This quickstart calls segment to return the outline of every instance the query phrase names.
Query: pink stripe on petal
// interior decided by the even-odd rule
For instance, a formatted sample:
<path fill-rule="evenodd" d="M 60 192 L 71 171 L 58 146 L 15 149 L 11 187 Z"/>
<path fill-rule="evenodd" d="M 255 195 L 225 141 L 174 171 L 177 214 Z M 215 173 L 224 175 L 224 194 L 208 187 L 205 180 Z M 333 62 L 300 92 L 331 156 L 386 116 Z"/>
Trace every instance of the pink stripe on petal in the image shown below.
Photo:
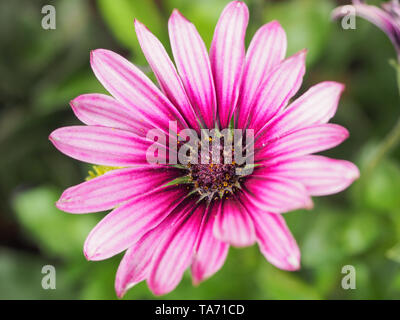
<path fill-rule="evenodd" d="M 284 270 L 293 271 L 300 269 L 300 251 L 296 242 L 286 224 L 284 219 L 281 215 L 273 214 L 266 212 L 261 212 L 254 210 L 250 210 L 256 228 L 257 240 L 261 252 L 270 263 L 279 268 Z"/>
<path fill-rule="evenodd" d="M 148 279 L 148 285 L 151 291 L 156 295 L 160 295 L 165 294 L 173 290 L 179 283 L 183 275 L 184 271 L 188 268 L 192 261 L 194 252 L 195 245 L 203 214 L 205 210 L 204 206 L 200 204 L 189 216 L 184 218 L 180 223 L 177 223 L 173 230 L 165 240 L 159 251 L 157 251 L 157 256 L 154 261 L 150 275 Z"/>
<path fill-rule="evenodd" d="M 113 166 L 126 166 L 142 164 L 147 164 L 146 155 L 146 151 L 150 144 L 147 140 L 138 136 L 131 132 L 106 127 L 88 126 L 72 126 L 68 127 L 60 128 L 52 132 L 49 138 L 56 148 L 63 153 L 75 159 L 94 164 Z"/>
<path fill-rule="evenodd" d="M 256 172 L 253 175 L 246 179 L 244 186 L 244 194 L 243 199 L 247 199 L 246 205 L 249 201 L 256 207 L 263 211 L 266 211 L 276 213 L 283 213 L 302 208 L 310 209 L 313 205 L 312 201 L 305 188 L 302 184 L 296 181 L 274 176 L 269 176 L 268 172 L 265 176 L 257 175 L 255 174 L 261 174 Z"/>
<path fill-rule="evenodd" d="M 288 160 L 286 161 L 271 167 L 269 169 L 271 175 L 277 175 L 300 182 L 305 186 L 309 195 L 318 196 L 333 194 L 341 191 L 347 188 L 353 181 L 359 177 L 359 170 L 354 164 L 348 161 L 332 159 L 322 156 L 311 155 Z"/>
<path fill-rule="evenodd" d="M 70 104 L 77 118 L 86 124 L 94 126 L 96 125 L 116 128 L 131 131 L 137 134 L 144 135 L 148 132 L 146 131 L 152 127 L 147 124 L 147 126 L 143 121 L 139 121 L 133 114 L 131 109 L 127 107 L 123 104 L 111 97 L 103 94 L 83 94 L 72 100 Z"/>
<path fill-rule="evenodd" d="M 217 213 L 217 209 L 207 213 L 204 218 L 197 242 L 194 259 L 191 267 L 191 271 L 194 284 L 198 284 L 211 276 L 219 270 L 223 265 L 227 256 L 229 247 L 227 243 L 221 241 L 216 238 L 213 233 L 213 225 L 215 222 L 215 216 Z"/>
<path fill-rule="evenodd" d="M 294 130 L 299 129 L 316 124 L 321 124 L 326 123 L 333 117 L 336 112 L 340 97 L 344 89 L 344 85 L 336 82 L 322 82 L 310 88 L 306 93 L 289 105 L 287 109 L 285 110 L 268 125 L 267 129 L 269 137 L 277 137 Z"/>
<path fill-rule="evenodd" d="M 189 200 L 183 202 L 179 205 L 158 225 L 147 233 L 137 242 L 128 249 L 121 262 L 116 275 L 115 287 L 118 297 L 122 297 L 127 290 L 143 280 L 148 279 L 154 262 L 158 252 L 168 238 L 175 230 L 173 226 L 177 224 L 191 212 L 192 208 L 192 202 Z"/>
<path fill-rule="evenodd" d="M 256 160 L 266 163 L 274 163 L 296 157 L 323 151 L 334 147 L 342 143 L 349 135 L 348 131 L 342 126 L 334 124 L 324 124 L 320 125 L 315 125 L 298 130 L 284 136 L 268 142 L 264 142 L 262 137 L 255 145 L 263 148 L 255 154 Z"/>
<path fill-rule="evenodd" d="M 142 120 L 150 123 L 155 127 L 168 132 L 168 121 L 177 121 L 180 128 L 188 127 L 178 111 L 144 73 L 123 57 L 111 51 L 103 49 L 98 49 L 91 52 L 91 66 L 96 76 L 106 89 L 117 99 L 130 107 L 135 116 Z"/>
<path fill-rule="evenodd" d="M 137 242 L 130 247 L 126 252 L 122 260 L 121 261 L 117 271 L 115 283 L 115 289 L 118 297 L 122 298 L 127 291 L 138 283 L 146 279 L 149 273 L 154 251 L 155 251 L 162 235 L 156 228 L 154 228 L 146 234 Z"/>
<path fill-rule="evenodd" d="M 249 112 L 247 108 L 251 105 L 248 102 L 253 100 L 258 88 L 262 82 L 264 83 L 272 69 L 278 65 L 282 60 L 285 57 L 287 44 L 286 35 L 285 31 L 277 21 L 272 21 L 258 29 L 251 41 L 248 49 L 246 53 L 246 62 L 243 74 L 241 90 L 237 109 L 239 121 L 242 125 Z"/>
<path fill-rule="evenodd" d="M 178 174 L 177 170 L 170 168 L 162 168 L 158 166 L 154 167 L 148 166 L 144 167 L 128 168 L 113 170 L 99 177 L 90 180 L 69 188 L 65 190 L 56 204 L 59 209 L 71 213 L 81 213 L 96 212 L 108 210 L 136 196 L 153 190 L 176 178 Z"/>
<path fill-rule="evenodd" d="M 161 88 L 165 94 L 178 109 L 193 129 L 197 130 L 199 129 L 199 125 L 196 114 L 194 112 L 190 102 L 187 96 L 181 80 L 177 73 L 175 67 L 161 42 L 141 23 L 137 20 L 135 20 L 135 28 L 138 39 L 144 54 L 158 80 Z"/>
<path fill-rule="evenodd" d="M 226 242 L 234 246 L 239 247 L 248 246 L 254 243 L 255 237 L 254 227 L 252 222 L 248 213 L 241 203 L 235 199 L 228 198 L 230 199 L 221 200 L 213 227 L 213 232 L 216 238 L 224 242 Z"/>
<path fill-rule="evenodd" d="M 202 119 L 208 128 L 215 128 L 214 124 L 216 115 L 216 101 L 214 84 L 211 69 L 210 63 L 206 47 L 204 43 L 193 24 L 184 17 L 175 9 L 171 15 L 168 23 L 168 27 L 172 50 L 176 65 L 189 98 L 195 111 Z"/>
<path fill-rule="evenodd" d="M 305 63 L 306 51 L 303 50 L 285 60 L 275 68 L 264 82 L 259 87 L 253 100 L 248 102 L 249 104 L 246 108 L 247 111 L 245 117 L 239 119 L 239 123 L 238 124 L 240 128 L 246 127 L 246 123 L 250 129 L 254 129 L 257 137 L 259 131 L 279 112 L 296 93 L 301 86 L 303 77 L 305 72 Z"/>
<path fill-rule="evenodd" d="M 159 224 L 183 199 L 187 193 L 186 189 L 171 187 L 168 189 L 164 188 L 142 196 L 137 197 L 114 210 L 101 220 L 90 233 L 85 242 L 84 249 L 84 253 L 88 260 L 102 260 L 113 256 L 125 250 L 139 240 L 145 233 Z"/>
<path fill-rule="evenodd" d="M 216 27 L 210 50 L 210 58 L 217 96 L 218 114 L 222 128 L 228 127 L 229 123 L 237 102 L 245 59 L 245 46 L 244 42 L 246 30 L 248 23 L 249 13 L 246 4 L 240 1 L 232 1 L 224 9 L 220 17 Z"/>

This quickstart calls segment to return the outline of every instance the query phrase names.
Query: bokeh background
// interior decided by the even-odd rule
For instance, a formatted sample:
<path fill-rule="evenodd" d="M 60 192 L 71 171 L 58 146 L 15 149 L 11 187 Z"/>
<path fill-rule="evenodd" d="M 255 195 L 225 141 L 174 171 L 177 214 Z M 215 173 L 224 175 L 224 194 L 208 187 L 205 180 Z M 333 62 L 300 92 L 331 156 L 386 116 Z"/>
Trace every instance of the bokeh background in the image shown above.
<path fill-rule="evenodd" d="M 126 56 L 151 76 L 134 34 L 133 17 L 140 18 L 168 47 L 167 20 L 173 8 L 178 8 L 194 22 L 209 47 L 218 15 L 229 0 L 22 0 L 10 1 L 0 0 L 0 299 L 115 299 L 114 278 L 121 255 L 102 262 L 87 262 L 83 256 L 82 248 L 86 235 L 105 214 L 73 215 L 58 211 L 54 205 L 63 189 L 81 182 L 88 174 L 90 166 L 66 157 L 55 149 L 48 140 L 49 132 L 61 126 L 79 124 L 67 103 L 81 93 L 105 92 L 90 70 L 89 53 L 92 49 L 107 48 Z M 267 263 L 256 246 L 240 249 L 232 248 L 223 269 L 214 276 L 197 287 L 192 287 L 189 272 L 175 291 L 161 298 L 186 299 L 400 299 L 400 152 L 399 148 L 386 156 L 368 176 L 363 175 L 351 188 L 337 195 L 315 199 L 315 209 L 288 213 L 285 217 L 301 248 L 302 254 L 302 270 L 292 273 L 279 270 Z M 338 22 L 331 21 L 330 12 L 336 6 L 347 1 L 313 0 L 282 0 L 276 1 L 248 0 L 251 16 L 247 40 L 260 25 L 277 18 L 288 32 L 289 55 L 305 47 L 309 49 L 306 77 L 301 91 L 322 80 L 333 80 L 345 83 L 346 87 L 338 112 L 333 121 L 348 128 L 352 136 L 328 155 L 353 161 L 363 170 L 380 142 L 400 115 L 400 105 L 395 72 L 388 62 L 395 54 L 390 42 L 382 32 L 367 22 L 357 19 L 356 30 L 343 30 Z M 56 30 L 44 30 L 41 26 L 41 7 L 50 3 L 56 7 Z M 43 290 L 41 284 L 43 265 L 55 265 L 57 277 L 56 290 Z M 356 290 L 344 290 L 341 286 L 343 265 L 354 265 L 357 273 Z M 144 282 L 129 291 L 124 299 L 147 299 L 154 298 Z M 369 1 L 376 4 L 382 1 Z"/>

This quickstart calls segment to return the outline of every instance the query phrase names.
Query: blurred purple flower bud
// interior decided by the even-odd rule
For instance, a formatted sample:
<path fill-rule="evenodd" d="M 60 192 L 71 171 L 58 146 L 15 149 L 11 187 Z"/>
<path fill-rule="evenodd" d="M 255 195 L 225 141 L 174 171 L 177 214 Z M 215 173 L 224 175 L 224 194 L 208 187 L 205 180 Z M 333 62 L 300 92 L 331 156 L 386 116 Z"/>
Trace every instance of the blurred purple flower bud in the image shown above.
<path fill-rule="evenodd" d="M 381 5 L 382 8 L 364 3 L 364 1 L 360 0 L 353 0 L 353 6 L 355 10 L 356 15 L 365 19 L 369 21 L 385 32 L 393 44 L 396 50 L 398 59 L 400 62 L 400 5 L 398 0 L 392 0 Z M 339 19 L 347 15 L 347 10 L 344 10 L 346 6 L 336 7 L 332 13 L 333 19 Z"/>

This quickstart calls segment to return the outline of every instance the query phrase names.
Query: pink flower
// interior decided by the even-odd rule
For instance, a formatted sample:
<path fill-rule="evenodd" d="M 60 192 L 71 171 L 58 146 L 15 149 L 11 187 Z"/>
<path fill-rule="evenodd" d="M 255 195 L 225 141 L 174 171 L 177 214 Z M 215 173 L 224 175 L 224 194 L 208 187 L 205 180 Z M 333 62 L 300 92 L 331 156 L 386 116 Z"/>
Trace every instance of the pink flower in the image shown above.
<path fill-rule="evenodd" d="M 91 52 L 91 65 L 96 76 L 113 97 L 95 93 L 82 95 L 71 101 L 72 109 L 85 126 L 74 126 L 56 129 L 49 138 L 60 151 L 75 159 L 101 165 L 123 167 L 65 190 L 56 206 L 63 211 L 79 214 L 113 209 L 90 233 L 84 245 L 85 256 L 90 260 L 106 259 L 126 250 L 116 275 L 115 288 L 120 297 L 131 287 L 144 279 L 155 295 L 167 294 L 178 285 L 185 270 L 190 266 L 194 283 L 199 283 L 217 272 L 224 263 L 230 245 L 241 247 L 257 243 L 266 259 L 280 269 L 297 270 L 300 266 L 300 251 L 281 214 L 291 210 L 313 207 L 311 197 L 332 194 L 347 188 L 359 175 L 358 169 L 350 162 L 312 154 L 337 146 L 349 136 L 347 130 L 341 126 L 327 123 L 335 113 L 344 85 L 334 82 L 318 83 L 293 102 L 288 102 L 300 88 L 305 70 L 305 50 L 285 59 L 286 35 L 280 24 L 274 21 L 262 26 L 255 34 L 246 53 L 244 41 L 249 11 L 243 2 L 233 0 L 223 11 L 217 25 L 209 54 L 194 25 L 174 9 L 168 27 L 176 68 L 158 39 L 140 21 L 135 21 L 136 32 L 142 49 L 160 85 L 161 91 L 136 67 L 115 52 L 99 49 Z M 158 128 L 168 133 L 168 121 L 177 121 L 178 129 L 207 127 L 227 128 L 233 115 L 236 128 L 253 129 L 255 134 L 255 161 L 257 165 L 251 175 L 237 177 L 224 163 L 186 166 L 152 165 L 146 161 L 146 151 L 152 142 L 146 139 L 147 130 Z M 190 176 L 190 182 L 185 184 L 167 183 L 184 176 Z"/>
<path fill-rule="evenodd" d="M 397 53 L 398 59 L 400 59 L 400 5 L 398 0 L 393 0 L 386 2 L 382 4 L 382 10 L 378 7 L 364 3 L 364 1 L 360 0 L 353 0 L 353 4 L 355 11 L 356 15 L 365 19 L 376 25 L 379 28 L 388 36 L 395 48 Z M 342 6 L 337 8 L 333 12 L 333 18 L 336 19 L 340 18 L 346 15 L 348 11 Z"/>

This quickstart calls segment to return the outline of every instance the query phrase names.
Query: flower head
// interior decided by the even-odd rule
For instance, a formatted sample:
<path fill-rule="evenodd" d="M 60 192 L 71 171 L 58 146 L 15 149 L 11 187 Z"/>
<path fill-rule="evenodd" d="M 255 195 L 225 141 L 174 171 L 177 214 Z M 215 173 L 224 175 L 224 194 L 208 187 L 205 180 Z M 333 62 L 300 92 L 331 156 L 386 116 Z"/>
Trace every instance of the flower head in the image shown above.
<path fill-rule="evenodd" d="M 400 5 L 398 0 L 393 0 L 386 2 L 382 4 L 382 9 L 378 7 L 364 3 L 364 1 L 360 0 L 353 0 L 353 5 L 355 10 L 355 14 L 369 21 L 374 24 L 384 32 L 385 32 L 393 44 L 396 50 L 398 58 L 400 59 Z M 333 18 L 336 19 L 343 17 L 347 12 L 344 7 L 337 7 L 333 12 Z"/>
<path fill-rule="evenodd" d="M 339 125 L 327 123 L 335 113 L 344 85 L 334 82 L 319 83 L 290 103 L 300 87 L 305 70 L 306 51 L 302 51 L 286 59 L 286 35 L 280 24 L 274 21 L 263 26 L 256 32 L 246 52 L 244 42 L 249 10 L 242 1 L 232 1 L 225 7 L 217 24 L 209 54 L 194 25 L 174 9 L 168 25 L 175 66 L 161 43 L 141 22 L 135 20 L 135 29 L 144 54 L 157 78 L 160 89 L 137 68 L 118 54 L 104 49 L 94 50 L 91 55 L 91 65 L 96 76 L 112 96 L 97 94 L 83 94 L 70 102 L 74 113 L 85 125 L 56 129 L 49 138 L 61 152 L 81 161 L 115 168 L 102 175 L 66 190 L 57 203 L 58 209 L 75 214 L 112 210 L 90 233 L 84 245 L 85 256 L 90 260 L 103 260 L 126 250 L 117 272 L 115 284 L 117 295 L 121 296 L 139 281 L 146 280 L 152 292 L 158 295 L 170 292 L 178 285 L 185 270 L 190 266 L 194 283 L 199 283 L 217 272 L 224 263 L 230 245 L 241 247 L 257 243 L 267 260 L 280 269 L 297 270 L 300 266 L 300 251 L 281 214 L 294 209 L 312 207 L 311 197 L 336 193 L 348 187 L 360 173 L 352 163 L 313 154 L 336 146 L 348 137 L 348 131 Z M 198 133 L 216 127 L 217 136 L 224 130 L 242 129 L 253 132 L 254 140 L 251 145 L 254 164 L 248 174 L 237 174 L 242 165 L 230 159 L 239 147 L 251 148 L 246 137 L 228 152 L 217 147 L 218 159 L 214 161 L 213 154 L 205 153 L 205 157 L 213 161 L 206 163 L 193 161 L 185 164 L 149 163 L 146 155 L 155 143 L 146 138 L 149 131 L 157 129 L 168 138 L 167 151 L 178 149 L 172 138 L 189 128 Z M 211 145 L 215 138 L 210 137 L 205 143 Z M 174 153 L 168 153 L 166 157 L 170 160 Z M 176 126 L 172 131 L 171 122 Z"/>

